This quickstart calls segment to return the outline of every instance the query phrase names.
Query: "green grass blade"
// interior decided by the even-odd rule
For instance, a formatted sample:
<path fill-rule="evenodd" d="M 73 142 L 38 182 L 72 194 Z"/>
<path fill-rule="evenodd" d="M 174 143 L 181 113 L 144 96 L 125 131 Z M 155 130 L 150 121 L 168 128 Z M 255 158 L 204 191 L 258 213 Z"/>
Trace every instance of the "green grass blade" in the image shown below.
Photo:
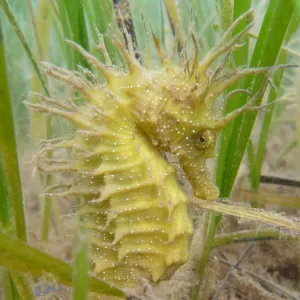
<path fill-rule="evenodd" d="M 214 247 L 219 247 L 239 242 L 248 242 L 254 240 L 266 240 L 270 239 L 283 240 L 294 240 L 299 241 L 300 237 L 292 234 L 282 233 L 283 232 L 267 229 L 265 230 L 246 230 L 237 232 L 230 234 L 226 234 L 217 236 L 214 241 Z"/>
<path fill-rule="evenodd" d="M 13 222 L 16 235 L 19 239 L 26 241 L 26 228 L 23 204 L 23 200 L 21 186 L 17 153 L 13 119 L 8 82 L 6 72 L 3 41 L 1 31 L 1 23 L 0 26 L 0 78 L 1 76 L 0 85 L 0 130 L 0 157 L 2 161 L 2 177 L 5 172 L 7 187 L 2 186 L 3 196 L 7 198 L 9 196 L 10 205 L 13 218 Z M 8 200 L 0 199 L 6 202 L 5 207 L 7 210 L 7 216 L 9 219 L 9 213 Z M 5 188 L 7 192 L 4 192 Z"/>
<path fill-rule="evenodd" d="M 299 139 L 295 138 L 287 144 L 282 150 L 279 154 L 277 158 L 276 157 L 275 162 L 274 164 L 277 165 L 278 165 L 278 164 L 283 157 L 290 151 L 298 145 L 298 140 Z"/>
<path fill-rule="evenodd" d="M 234 123 L 232 122 L 223 130 L 222 135 L 220 141 L 220 146 L 218 154 L 218 159 L 215 177 L 216 177 L 216 183 L 220 190 L 221 196 L 223 189 L 223 177 L 227 175 L 224 172 L 227 159 L 227 153 L 229 141 L 231 136 L 233 132 L 233 127 Z M 234 51 L 233 56 L 234 62 L 236 66 L 248 65 L 249 48 L 249 40 L 246 38 L 244 46 Z M 233 15 L 233 19 L 236 19 L 251 8 L 251 0 L 247 0 L 243 1 L 235 0 L 234 4 Z M 225 115 L 232 111 L 236 109 L 239 105 L 239 97 L 234 95 L 226 105 L 225 110 Z M 234 35 L 237 33 L 242 31 L 250 22 L 244 19 L 237 27 L 233 34 Z M 241 83 L 240 83 L 233 86 L 231 90 L 238 88 Z"/>
<path fill-rule="evenodd" d="M 192 8 L 195 18 L 195 27 L 197 35 L 200 40 L 199 47 L 200 45 L 200 49 L 203 49 L 203 53 L 205 53 L 211 48 L 215 45 L 216 38 L 216 34 L 214 26 L 211 26 L 211 23 L 214 22 L 215 9 L 215 5 L 214 1 L 192 0 Z"/>
<path fill-rule="evenodd" d="M 294 1 L 296 5 L 296 9 L 297 7 L 298 12 L 300 12 L 300 0 L 294 0 Z"/>
<path fill-rule="evenodd" d="M 20 239 L 26 241 L 26 228 L 21 187 L 14 129 L 12 110 L 5 63 L 4 48 L 2 34 L 1 21 L 0 24 L 0 75 L 1 79 L 0 84 L 0 168 L 0 229 L 15 235 Z M 1 271 L 1 282 L 3 286 L 3 292 L 4 300 L 16 299 L 33 300 L 34 298 L 30 283 L 23 275 L 16 272 L 12 273 L 5 269 Z"/>
<path fill-rule="evenodd" d="M 53 15 L 52 8 L 48 0 L 40 0 L 37 9 L 37 15 L 31 15 L 31 21 L 35 30 L 35 56 L 37 63 L 48 58 L 49 48 Z M 33 146 L 41 140 L 46 139 L 51 139 L 52 135 L 52 128 L 50 118 L 46 118 L 37 112 L 31 112 L 31 142 Z M 51 212 L 51 200 L 45 196 L 40 199 L 43 203 L 43 214 L 41 234 L 41 241 L 47 241 L 50 224 Z M 32 91 L 40 93 L 42 89 L 40 82 L 35 74 L 33 74 L 32 81 Z M 36 185 L 42 189 L 44 188 L 39 176 L 36 176 Z M 46 178 L 47 184 L 51 181 L 51 176 L 49 173 Z M 51 152 L 48 152 L 48 158 L 51 159 Z M 33 99 L 35 103 L 39 100 Z"/>
<path fill-rule="evenodd" d="M 60 19 L 62 26 L 64 34 L 65 39 L 70 39 L 80 45 L 87 50 L 89 49 L 89 40 L 87 31 L 86 27 L 84 11 L 83 6 L 83 0 L 74 0 L 70 1 L 66 0 L 61 0 L 63 1 L 58 1 L 58 5 L 60 14 Z M 72 68 L 76 68 L 77 64 L 88 68 L 88 65 L 84 58 L 76 51 L 72 49 L 71 51 L 73 57 L 72 64 Z"/>
<path fill-rule="evenodd" d="M 33 291 L 30 284 L 24 274 L 14 271 L 10 271 L 11 276 L 13 280 L 19 295 L 19 299 L 24 300 L 34 300 L 35 298 Z"/>
<path fill-rule="evenodd" d="M 89 25 L 94 41 L 98 43 L 98 38 L 97 29 L 102 35 L 103 33 L 104 41 L 108 53 L 113 64 L 118 64 L 120 61 L 120 56 L 118 50 L 112 43 L 107 35 L 107 30 L 109 25 L 116 26 L 116 22 L 114 18 L 114 10 L 112 1 L 108 0 L 97 1 L 89 0 L 84 0 L 83 3 L 84 7 L 87 17 L 87 21 Z M 99 59 L 103 62 L 103 55 L 99 54 Z"/>
<path fill-rule="evenodd" d="M 233 191 L 235 191 L 235 195 L 244 202 L 252 201 L 254 198 L 259 206 L 259 207 L 263 207 L 268 204 L 273 205 L 279 206 L 285 208 L 300 209 L 300 198 L 296 196 L 291 196 L 280 193 L 262 191 L 258 191 L 252 190 L 245 188 L 246 189 L 241 188 L 237 188 Z M 265 179 L 264 175 L 263 177 L 261 177 L 262 181 L 265 182 L 265 180 L 268 176 Z M 285 180 L 280 178 L 276 180 Z"/>
<path fill-rule="evenodd" d="M 229 0 L 215 0 L 216 4 L 217 10 L 221 17 L 221 27 L 223 32 L 224 32 L 228 29 L 232 22 L 233 15 L 233 11 L 232 2 Z M 245 1 L 246 3 L 248 2 L 246 1 Z"/>
<path fill-rule="evenodd" d="M 1 198 L 0 205 L 0 229 L 4 230 L 4 231 L 8 232 L 12 230 L 12 211 L 9 194 L 7 177 L 5 172 L 3 159 L 2 158 L 1 151 L 0 153 L 0 200 Z"/>
<path fill-rule="evenodd" d="M 13 284 L 8 270 L 3 268 L 0 268 L 0 279 L 2 291 L 2 294 L 3 300 L 14 300 Z"/>
<path fill-rule="evenodd" d="M 83 1 L 81 0 L 72 0 L 71 2 L 69 1 L 65 1 L 69 20 L 71 26 L 72 36 L 72 40 L 81 45 L 84 49 L 89 50 L 89 40 L 86 28 L 85 18 L 83 6 Z M 76 64 L 79 64 L 83 66 L 88 67 L 88 66 L 86 62 L 82 56 L 77 52 L 75 52 L 75 56 Z"/>
<path fill-rule="evenodd" d="M 68 286 L 72 286 L 72 266 L 52 256 L 30 246 L 23 242 L 0 232 L 0 265 L 13 270 L 26 273 L 35 276 L 40 277 L 48 273 L 52 275 L 57 281 L 57 282 Z M 89 291 L 97 293 L 102 293 L 108 295 L 119 297 L 124 297 L 124 293 L 120 290 L 105 282 L 96 278 L 89 276 Z"/>
<path fill-rule="evenodd" d="M 185 36 L 189 35 L 191 20 L 191 8 L 192 4 L 191 1 L 187 0 L 181 0 L 177 1 L 177 4 L 179 16 L 182 24 L 182 29 L 184 36 Z"/>
<path fill-rule="evenodd" d="M 260 178 L 264 157 L 266 145 L 274 109 L 274 104 L 265 112 L 260 134 L 257 150 L 256 156 L 255 161 L 256 159 L 256 172 L 253 179 L 251 173 L 251 186 L 254 190 L 258 190 L 260 183 Z M 296 10 L 292 16 L 284 41 L 286 45 L 288 43 L 292 35 L 299 27 L 300 17 L 299 13 Z M 281 82 L 283 76 L 284 70 L 278 70 L 273 77 L 273 84 L 279 89 Z M 286 64 L 288 60 L 288 52 L 281 50 L 279 57 L 278 55 L 277 64 Z M 267 103 L 273 103 L 276 99 L 278 94 L 278 90 L 272 89 L 269 94 Z"/>
<path fill-rule="evenodd" d="M 100 31 L 98 32 L 104 33 L 107 31 L 108 25 L 112 23 L 114 13 L 112 1 L 107 0 L 99 1 L 91 1 L 86 0 L 85 2 L 90 2 L 91 4 L 91 8 L 93 12 L 93 16 L 94 26 L 95 27 Z"/>
<path fill-rule="evenodd" d="M 150 51 L 152 55 L 151 59 L 154 61 L 156 56 L 152 54 L 157 52 L 156 51 L 152 42 L 147 42 L 147 33 L 149 37 L 151 31 L 150 24 L 152 29 L 156 36 L 160 37 L 160 39 L 164 41 L 164 45 L 166 45 L 169 35 L 164 34 L 168 31 L 170 35 L 172 35 L 171 30 L 169 24 L 165 18 L 164 23 L 165 27 L 162 29 L 161 23 L 164 14 L 166 15 L 165 9 L 164 0 L 155 0 L 151 1 L 143 0 L 131 0 L 132 16 L 135 29 L 138 47 L 140 52 L 148 55 L 148 47 L 150 47 Z M 142 14 L 141 12 L 148 12 Z"/>
<path fill-rule="evenodd" d="M 249 172 L 250 182 L 252 187 L 256 184 L 257 180 L 259 183 L 260 179 L 260 172 L 258 169 L 257 162 L 257 158 L 255 153 L 253 144 L 251 139 L 249 139 L 247 147 L 247 154 L 248 160 Z M 251 206 L 255 208 L 259 207 L 258 206 L 258 202 L 257 200 L 253 200 L 251 203 Z"/>
<path fill-rule="evenodd" d="M 71 25 L 73 32 L 73 36 L 75 37 L 75 41 L 78 41 L 87 51 L 89 48 L 89 40 L 87 31 L 86 27 L 85 18 L 82 0 L 78 0 L 76 1 L 72 1 L 72 8 L 71 15 L 68 17 L 72 20 Z M 76 15 L 73 14 L 76 13 Z"/>
<path fill-rule="evenodd" d="M 75 55 L 73 51 L 70 46 L 65 43 L 65 39 L 72 39 L 72 34 L 70 25 L 66 8 L 65 7 L 65 2 L 63 1 L 59 1 L 57 2 L 59 14 L 59 20 L 55 19 L 54 24 L 57 34 L 58 37 L 63 50 L 64 50 L 64 57 L 65 59 L 68 63 L 68 67 L 70 67 L 75 68 L 74 55 Z M 60 29 L 60 25 L 62 30 L 62 35 Z"/>
<path fill-rule="evenodd" d="M 251 139 L 249 139 L 247 147 L 247 153 L 249 169 L 249 172 L 251 184 L 252 186 L 256 181 L 257 180 L 255 176 L 258 175 L 257 168 L 256 156 L 254 151 L 254 147 Z M 259 178 L 258 179 L 259 181 Z"/>
<path fill-rule="evenodd" d="M 184 45 L 184 32 L 182 21 L 177 10 L 176 0 L 164 0 L 165 5 L 169 20 L 173 33 L 173 35 L 177 29 L 178 43 L 178 52 L 179 52 L 183 49 Z"/>
<path fill-rule="evenodd" d="M 87 233 L 84 226 L 83 222 L 80 220 L 79 230 L 77 236 L 77 242 L 75 248 L 75 261 L 73 267 L 73 300 L 88 300 L 88 271 L 89 267 L 88 256 L 88 244 Z"/>
<path fill-rule="evenodd" d="M 263 23 L 250 63 L 250 67 L 258 67 L 271 66 L 275 64 L 280 49 L 295 7 L 294 2 L 288 1 L 275 0 L 270 2 Z M 231 136 L 227 151 L 227 156 L 223 178 L 223 182 L 220 196 L 225 197 L 229 196 L 231 191 L 243 156 L 257 113 L 253 113 L 247 113 L 234 121 L 233 128 L 234 135 Z M 258 91 L 263 81 L 263 76 L 260 75 L 253 78 L 249 77 L 245 82 L 244 88 L 248 88 L 251 87 L 251 92 L 254 93 Z M 246 97 L 240 95 L 239 100 L 240 104 L 246 103 Z M 261 99 L 257 99 L 256 105 L 261 104 Z"/>
<path fill-rule="evenodd" d="M 204 216 L 205 223 L 203 233 L 207 236 L 204 236 L 204 245 L 202 249 L 202 253 L 201 257 L 197 266 L 197 284 L 194 286 L 192 296 L 192 300 L 196 300 L 200 299 L 199 296 L 204 278 L 205 270 L 210 256 L 213 243 L 217 228 L 217 226 L 216 219 L 217 221 L 219 215 L 209 211 L 205 211 Z"/>
<path fill-rule="evenodd" d="M 50 197 L 46 197 L 42 200 L 44 200 L 44 204 L 42 222 L 41 234 L 40 236 L 41 242 L 43 242 L 47 243 L 49 238 L 49 232 L 51 224 L 52 208 L 52 199 L 48 198 Z M 47 182 L 47 186 L 50 186 L 49 182 L 53 181 L 50 179 L 48 174 Z"/>
<path fill-rule="evenodd" d="M 51 7 L 48 0 L 40 0 L 38 4 L 36 17 L 31 11 L 31 22 L 35 33 L 34 38 L 34 42 L 35 46 L 34 55 L 35 61 L 39 64 L 41 60 L 46 60 L 48 57 L 51 28 L 52 20 L 52 14 Z M 46 138 L 45 133 L 48 132 L 47 123 L 44 116 L 36 112 L 31 112 L 30 116 L 30 120 L 31 130 L 30 134 L 32 145 L 36 144 L 41 140 Z M 42 92 L 42 86 L 40 81 L 37 75 L 34 72 L 32 75 L 32 91 L 38 93 Z M 29 4 L 29 10 L 32 11 L 33 9 Z M 34 98 L 33 101 L 36 102 L 40 102 Z M 30 3 L 31 3 L 31 0 L 26 0 Z"/>
<path fill-rule="evenodd" d="M 36 61 L 32 52 L 20 28 L 12 11 L 8 4 L 7 0 L 0 0 L 0 6 L 1 6 L 9 21 L 11 25 L 18 37 L 22 45 L 25 50 L 28 57 L 41 83 L 46 94 L 49 95 L 45 80 Z"/>

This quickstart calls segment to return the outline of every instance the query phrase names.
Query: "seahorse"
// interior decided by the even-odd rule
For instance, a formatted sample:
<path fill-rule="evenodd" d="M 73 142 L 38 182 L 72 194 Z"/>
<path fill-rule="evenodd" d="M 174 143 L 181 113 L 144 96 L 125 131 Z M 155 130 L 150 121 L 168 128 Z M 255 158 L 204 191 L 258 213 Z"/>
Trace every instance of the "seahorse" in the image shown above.
<path fill-rule="evenodd" d="M 241 68 L 230 71 L 226 70 L 227 60 L 251 26 L 252 21 L 237 35 L 231 36 L 241 21 L 252 17 L 253 11 L 249 11 L 237 19 L 227 30 L 218 44 L 211 49 L 200 62 L 196 36 L 191 32 L 191 39 L 194 51 L 190 58 L 177 61 L 173 55 L 167 55 L 155 34 L 151 33 L 161 61 L 159 68 L 144 64 L 136 58 L 129 33 L 124 29 L 125 38 L 121 39 L 111 34 L 111 41 L 119 50 L 125 65 L 124 70 L 112 65 L 102 39 L 99 46 L 105 59 L 103 63 L 74 42 L 68 41 L 71 46 L 80 52 L 95 72 L 81 68 L 81 72 L 62 69 L 47 63 L 42 64 L 45 72 L 67 84 L 80 95 L 82 104 L 76 105 L 71 101 L 61 101 L 34 94 L 40 103 L 27 103 L 32 110 L 69 119 L 77 126 L 73 139 L 65 138 L 47 141 L 36 156 L 40 160 L 47 151 L 61 148 L 70 149 L 71 160 L 65 163 L 55 160 L 36 163 L 43 172 L 70 172 L 74 174 L 73 185 L 64 191 L 47 193 L 54 197 L 79 196 L 84 200 L 77 213 L 84 218 L 90 239 L 90 255 L 93 271 L 98 277 L 121 287 L 132 287 L 140 284 L 142 277 L 155 283 L 166 277 L 188 260 L 190 244 L 194 229 L 190 215 L 188 198 L 178 182 L 176 169 L 164 158 L 164 153 L 175 155 L 193 189 L 194 196 L 200 200 L 218 199 L 219 191 L 210 178 L 206 165 L 206 159 L 214 157 L 217 138 L 223 128 L 231 121 L 244 112 L 259 109 L 253 105 L 257 98 L 261 96 L 267 84 L 266 79 L 260 92 L 251 96 L 247 104 L 225 116 L 217 116 L 213 108 L 215 100 L 228 88 L 249 74 L 266 74 L 273 68 Z M 215 67 L 217 59 L 223 55 L 224 59 Z M 228 94 L 225 101 L 236 92 L 246 92 L 239 90 Z"/>

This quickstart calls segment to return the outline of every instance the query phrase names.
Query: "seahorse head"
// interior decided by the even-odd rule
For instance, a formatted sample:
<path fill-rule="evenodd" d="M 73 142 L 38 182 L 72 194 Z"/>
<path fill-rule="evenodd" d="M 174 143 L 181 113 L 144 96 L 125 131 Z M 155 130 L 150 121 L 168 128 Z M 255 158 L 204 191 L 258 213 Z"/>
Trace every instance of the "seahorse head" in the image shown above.
<path fill-rule="evenodd" d="M 142 119 L 144 120 L 143 128 L 151 138 L 153 143 L 162 151 L 170 153 L 177 156 L 180 164 L 186 175 L 193 187 L 195 196 L 201 199 L 216 199 L 219 194 L 218 188 L 210 180 L 206 165 L 206 159 L 214 157 L 217 138 L 220 131 L 219 122 L 215 117 L 216 113 L 213 110 L 213 86 L 209 83 L 210 78 L 199 68 L 197 63 L 197 70 L 190 71 L 177 68 L 174 66 L 168 66 L 161 75 L 156 75 L 151 85 L 153 93 L 150 98 L 152 99 L 148 109 L 144 109 L 144 115 Z"/>
<path fill-rule="evenodd" d="M 194 52 L 191 58 L 182 60 L 179 64 L 168 58 L 166 54 L 162 52 L 162 48 L 155 37 L 158 53 L 162 59 L 159 73 L 149 74 L 145 79 L 141 74 L 137 80 L 142 87 L 145 81 L 147 94 L 140 98 L 141 107 L 140 122 L 141 126 L 151 139 L 153 144 L 162 151 L 171 153 L 177 156 L 180 164 L 193 188 L 194 196 L 200 199 L 209 200 L 218 198 L 219 191 L 210 178 L 206 165 L 206 159 L 214 157 L 216 144 L 218 136 L 224 127 L 242 113 L 257 109 L 252 107 L 258 97 L 262 95 L 268 82 L 266 74 L 264 83 L 260 91 L 252 96 L 249 91 L 239 89 L 229 93 L 223 100 L 223 104 L 233 95 L 237 93 L 247 93 L 250 97 L 249 103 L 224 117 L 215 112 L 215 100 L 224 93 L 227 89 L 247 75 L 263 73 L 267 73 L 273 68 L 269 67 L 253 69 L 247 68 L 228 70 L 227 65 L 228 59 L 240 40 L 253 24 L 251 23 L 239 34 L 231 38 L 232 32 L 239 22 L 248 17 L 252 18 L 252 11 L 249 11 L 236 20 L 224 35 L 221 41 L 207 53 L 203 59 L 199 60 L 199 50 L 195 36 L 191 33 L 191 39 L 194 45 Z M 216 61 L 224 54 L 222 61 Z"/>

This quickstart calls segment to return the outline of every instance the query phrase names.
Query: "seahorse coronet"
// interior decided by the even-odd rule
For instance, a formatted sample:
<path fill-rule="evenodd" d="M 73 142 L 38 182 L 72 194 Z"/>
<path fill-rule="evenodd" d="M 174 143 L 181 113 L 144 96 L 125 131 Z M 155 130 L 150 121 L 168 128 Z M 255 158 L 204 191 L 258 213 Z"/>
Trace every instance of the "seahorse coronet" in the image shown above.
<path fill-rule="evenodd" d="M 203 60 L 199 61 L 196 39 L 193 33 L 194 54 L 190 59 L 177 61 L 173 56 L 163 56 L 161 66 L 155 67 L 142 65 L 126 47 L 123 41 L 114 39 L 113 43 L 118 47 L 126 65 L 125 70 L 104 64 L 81 47 L 73 42 L 67 42 L 74 48 L 81 53 L 88 63 L 103 75 L 105 83 L 94 74 L 94 80 L 88 81 L 83 74 L 58 68 L 48 63 L 43 64 L 44 71 L 62 81 L 78 92 L 84 100 L 82 104 L 68 106 L 61 102 L 48 100 L 43 96 L 36 95 L 42 104 L 28 103 L 31 109 L 52 115 L 58 115 L 74 122 L 76 126 L 74 137 L 70 139 L 49 142 L 39 155 L 43 154 L 54 149 L 65 148 L 71 151 L 72 162 L 62 167 L 56 167 L 54 162 L 47 166 L 41 166 L 41 170 L 51 172 L 67 170 L 73 174 L 74 178 L 72 186 L 69 190 L 50 194 L 57 197 L 76 195 L 81 196 L 83 202 L 77 213 L 84 218 L 90 237 L 90 253 L 94 273 L 99 277 L 121 287 L 131 287 L 141 284 L 142 277 L 156 283 L 188 260 L 193 228 L 187 196 L 178 183 L 176 169 L 163 157 L 163 152 L 171 153 L 176 156 L 190 183 L 197 198 L 207 200 L 218 198 L 219 192 L 217 188 L 212 182 L 206 166 L 206 159 L 214 156 L 214 150 L 217 137 L 221 130 L 237 115 L 247 110 L 248 106 L 233 115 L 218 118 L 213 109 L 213 103 L 226 89 L 248 74 L 265 73 L 267 69 L 248 69 L 238 70 L 227 74 L 224 62 L 216 66 L 214 71 L 207 70 L 221 55 L 225 54 L 240 41 L 242 34 L 229 40 L 224 38 L 206 56 Z M 248 13 L 229 28 L 230 33 L 244 19 L 250 14 Z M 162 47 L 154 36 L 154 42 L 160 55 Z M 38 164 L 42 164 L 39 156 Z"/>

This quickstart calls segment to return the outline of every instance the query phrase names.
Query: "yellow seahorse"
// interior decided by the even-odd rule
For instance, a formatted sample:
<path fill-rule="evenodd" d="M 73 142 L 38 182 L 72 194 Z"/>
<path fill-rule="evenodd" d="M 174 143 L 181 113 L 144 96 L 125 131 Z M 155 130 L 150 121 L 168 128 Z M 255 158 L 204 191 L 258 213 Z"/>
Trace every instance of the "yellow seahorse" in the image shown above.
<path fill-rule="evenodd" d="M 248 74 L 267 73 L 272 68 L 244 68 L 226 72 L 226 58 L 212 71 L 208 70 L 220 56 L 233 50 L 250 27 L 252 23 L 241 32 L 231 38 L 232 33 L 242 20 L 252 15 L 251 10 L 236 20 L 224 35 L 219 43 L 209 51 L 203 60 L 199 62 L 197 40 L 191 33 L 194 48 L 194 52 L 192 57 L 177 64 L 172 56 L 167 56 L 154 33 L 153 38 L 162 64 L 156 68 L 142 64 L 136 59 L 129 34 L 125 31 L 126 43 L 111 35 L 111 40 L 118 48 L 126 64 L 124 71 L 112 66 L 104 45 L 100 46 L 107 63 L 103 64 L 76 43 L 67 42 L 82 54 L 91 67 L 99 71 L 105 79 L 105 84 L 95 74 L 83 69 L 81 73 L 67 71 L 46 63 L 42 65 L 47 73 L 65 82 L 80 93 L 85 102 L 77 106 L 70 102 L 63 102 L 37 95 L 42 104 L 28 103 L 31 109 L 53 115 L 59 115 L 72 121 L 78 126 L 73 138 L 48 141 L 36 157 L 41 158 L 43 153 L 58 148 L 70 149 L 72 153 L 72 161 L 65 165 L 56 165 L 54 159 L 48 166 L 38 163 L 41 170 L 48 172 L 70 171 L 74 173 L 74 180 L 71 188 L 63 192 L 47 195 L 58 197 L 73 195 L 80 195 L 85 200 L 78 212 L 83 216 L 90 235 L 90 255 L 93 265 L 93 270 L 100 278 L 122 287 L 131 287 L 139 284 L 142 278 L 156 282 L 188 260 L 193 227 L 188 208 L 188 200 L 177 181 L 176 169 L 164 158 L 162 153 L 167 152 L 177 156 L 180 164 L 193 188 L 195 197 L 205 200 L 216 199 L 219 194 L 217 187 L 211 182 L 206 166 L 206 159 L 214 156 L 216 140 L 219 133 L 234 118 L 246 111 L 258 109 L 252 105 L 266 87 L 267 79 L 259 93 L 253 96 L 246 105 L 224 117 L 218 119 L 212 109 L 214 101 L 229 87 Z"/>

